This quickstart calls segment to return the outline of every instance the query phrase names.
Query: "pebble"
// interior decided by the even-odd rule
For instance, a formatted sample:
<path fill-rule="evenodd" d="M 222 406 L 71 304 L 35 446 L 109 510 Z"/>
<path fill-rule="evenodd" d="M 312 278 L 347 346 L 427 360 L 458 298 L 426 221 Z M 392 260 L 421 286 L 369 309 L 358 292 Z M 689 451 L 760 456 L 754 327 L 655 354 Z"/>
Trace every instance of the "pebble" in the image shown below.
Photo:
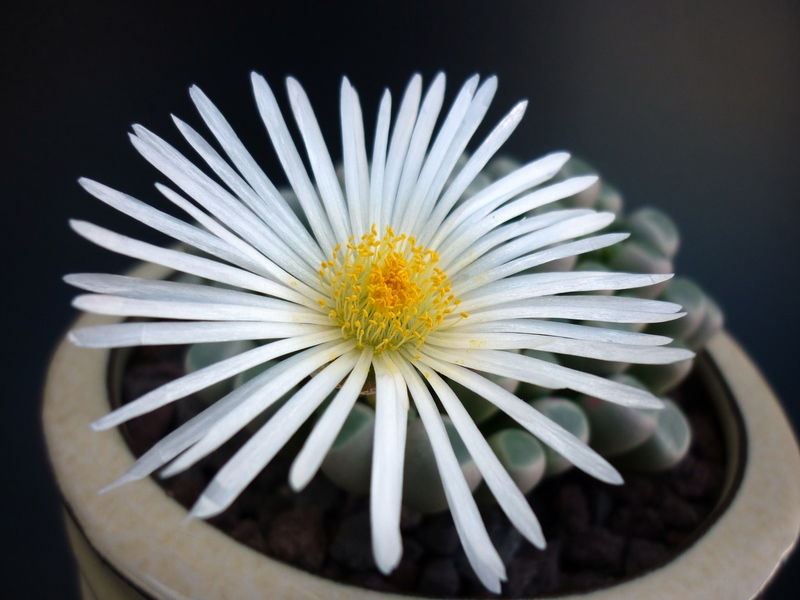
<path fill-rule="evenodd" d="M 320 511 L 308 508 L 293 508 L 275 517 L 270 525 L 266 540 L 267 547 L 271 555 L 283 561 L 313 572 L 318 571 L 325 560 L 326 538 L 323 526 L 322 515 Z"/>
<path fill-rule="evenodd" d="M 564 546 L 562 558 L 564 566 L 574 570 L 593 569 L 607 569 L 612 570 L 619 567 L 625 547 L 625 541 L 621 536 L 617 535 L 606 529 L 595 526 L 590 528 L 584 533 L 569 535 Z"/>
<path fill-rule="evenodd" d="M 637 538 L 633 538 L 630 542 L 624 565 L 624 573 L 629 574 L 638 573 L 646 569 L 656 566 L 664 561 L 669 554 L 669 550 L 665 544 L 646 539 Z"/>
<path fill-rule="evenodd" d="M 461 584 L 461 577 L 453 559 L 434 558 L 427 562 L 422 569 L 419 579 L 417 590 L 420 594 L 438 597 L 454 597 L 458 595 Z"/>
<path fill-rule="evenodd" d="M 453 524 L 452 517 L 449 512 L 445 512 L 430 516 L 424 520 L 417 530 L 415 538 L 424 548 L 435 555 L 447 557 L 452 556 L 458 551 L 460 544 L 457 533 Z"/>
<path fill-rule="evenodd" d="M 611 518 L 610 526 L 610 530 L 619 535 L 629 537 L 660 538 L 664 532 L 664 526 L 659 512 L 654 508 L 638 506 L 625 506 L 618 509 Z"/>
<path fill-rule="evenodd" d="M 352 514 L 344 518 L 332 539 L 329 550 L 331 559 L 340 563 L 343 567 L 352 571 L 363 571 L 374 567 L 374 561 L 372 553 L 370 519 L 368 510 L 364 510 Z"/>

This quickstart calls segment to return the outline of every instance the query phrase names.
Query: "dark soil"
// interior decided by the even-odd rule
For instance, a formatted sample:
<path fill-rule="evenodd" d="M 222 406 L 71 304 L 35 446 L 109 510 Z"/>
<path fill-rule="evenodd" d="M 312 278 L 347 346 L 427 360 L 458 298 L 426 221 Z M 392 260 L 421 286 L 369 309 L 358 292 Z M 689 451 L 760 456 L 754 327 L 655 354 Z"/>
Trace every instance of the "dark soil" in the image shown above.
<path fill-rule="evenodd" d="M 692 543 L 720 497 L 725 463 L 723 439 L 713 411 L 698 379 L 694 375 L 669 395 L 682 406 L 693 427 L 693 443 L 689 454 L 676 468 L 657 474 L 624 473 L 624 486 L 606 485 L 574 469 L 539 485 L 528 496 L 544 530 L 548 545 L 542 552 L 523 539 L 496 505 L 482 505 L 481 511 L 489 533 L 507 567 L 508 578 L 501 597 L 513 598 L 563 594 L 611 584 L 663 565 Z M 478 582 L 462 550 L 449 513 L 425 516 L 403 507 L 401 526 L 404 538 L 403 561 L 389 577 L 378 573 L 371 554 L 368 497 L 346 494 L 320 474 L 300 493 L 292 492 L 286 481 L 291 458 L 280 453 L 229 509 L 209 522 L 235 539 L 271 557 L 326 578 L 368 588 L 423 596 L 493 598 Z M 137 348 L 131 355 L 121 382 L 123 404 L 182 374 L 184 347 Z M 189 397 L 129 422 L 123 429 L 134 453 L 140 456 L 161 437 L 202 410 L 203 405 L 196 397 Z M 241 434 L 190 470 L 169 480 L 158 480 L 168 495 L 189 508 L 215 473 L 247 438 Z"/>

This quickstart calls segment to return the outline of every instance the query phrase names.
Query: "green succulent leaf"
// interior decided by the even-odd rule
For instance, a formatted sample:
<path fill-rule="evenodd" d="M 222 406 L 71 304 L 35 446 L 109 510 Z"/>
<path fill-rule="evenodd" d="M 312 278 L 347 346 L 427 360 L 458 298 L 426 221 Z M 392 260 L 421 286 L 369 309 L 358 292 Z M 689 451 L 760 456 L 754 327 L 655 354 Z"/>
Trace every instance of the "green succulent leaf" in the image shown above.
<path fill-rule="evenodd" d="M 590 443 L 591 447 L 604 457 L 611 457 L 625 452 L 643 443 L 651 437 L 657 426 L 657 410 L 645 410 L 622 406 L 596 398 L 588 396 L 581 396 L 578 401 L 589 421 L 591 429 Z M 610 378 L 616 381 L 642 389 L 646 389 L 643 384 L 630 375 L 624 374 Z"/>
<path fill-rule="evenodd" d="M 646 207 L 633 212 L 627 219 L 627 224 L 633 240 L 639 241 L 650 246 L 668 259 L 673 259 L 680 245 L 679 232 L 673 220 L 665 213 L 654 208 Z"/>
<path fill-rule="evenodd" d="M 661 395 L 673 388 L 685 379 L 691 371 L 694 361 L 693 357 L 685 360 L 669 364 L 659 365 L 645 365 L 639 364 L 631 366 L 628 373 L 643 382 L 649 391 L 656 395 Z M 674 347 L 685 348 L 686 346 L 683 342 L 676 340 L 669 345 Z"/>
<path fill-rule="evenodd" d="M 564 398 L 550 397 L 531 402 L 531 406 L 584 442 L 588 442 L 590 434 L 590 425 L 586 415 L 576 402 Z M 545 476 L 552 476 L 568 470 L 572 465 L 569 461 L 549 447 L 545 447 L 545 457 L 546 461 Z"/>
<path fill-rule="evenodd" d="M 617 215 L 621 214 L 623 209 L 624 203 L 621 193 L 614 187 L 602 180 L 600 189 L 596 199 L 594 208 L 599 211 L 604 212 L 611 212 Z"/>
<path fill-rule="evenodd" d="M 403 488 L 403 503 L 415 510 L 428 514 L 447 511 L 448 505 L 431 445 L 421 419 L 409 420 L 407 432 Z M 448 416 L 442 416 L 447 433 L 470 490 L 474 492 L 482 480 L 481 474 Z"/>
<path fill-rule="evenodd" d="M 612 254 L 609 260 L 608 265 L 612 271 L 658 274 L 667 274 L 673 272 L 673 262 L 659 250 L 647 244 L 630 239 L 622 242 L 611 248 Z M 665 290 L 669 280 L 660 283 L 630 290 L 625 290 L 619 294 L 649 299 L 656 298 Z"/>
<path fill-rule="evenodd" d="M 659 299 L 681 305 L 686 315 L 678 319 L 662 323 L 650 324 L 646 329 L 648 333 L 666 336 L 681 340 L 686 340 L 693 336 L 699 329 L 704 320 L 709 307 L 709 299 L 699 286 L 689 279 L 682 277 L 673 277 Z"/>
<path fill-rule="evenodd" d="M 238 341 L 193 344 L 187 352 L 184 360 L 186 372 L 191 373 L 226 359 L 230 358 L 255 347 L 254 342 L 243 340 Z M 198 392 L 198 396 L 206 402 L 213 403 L 231 391 L 234 384 L 233 379 L 229 379 L 217 383 Z"/>
<path fill-rule="evenodd" d="M 529 433 L 519 428 L 508 428 L 495 433 L 488 438 L 488 442 L 491 447 L 516 484 L 523 493 L 530 492 L 542 478 L 546 467 L 545 449 L 537 439 Z"/>
<path fill-rule="evenodd" d="M 652 472 L 664 470 L 672 467 L 682 460 L 688 451 L 691 441 L 691 431 L 688 421 L 678 406 L 669 399 L 664 399 L 665 406 L 662 410 L 656 411 L 657 426 L 654 432 L 645 442 L 629 451 L 613 458 L 612 463 L 619 468 Z"/>
<path fill-rule="evenodd" d="M 375 417 L 375 410 L 366 403 L 356 401 L 332 447 L 321 466 L 321 470 L 335 483 L 340 487 L 352 493 L 359 494 L 368 493 L 370 483 Z"/>

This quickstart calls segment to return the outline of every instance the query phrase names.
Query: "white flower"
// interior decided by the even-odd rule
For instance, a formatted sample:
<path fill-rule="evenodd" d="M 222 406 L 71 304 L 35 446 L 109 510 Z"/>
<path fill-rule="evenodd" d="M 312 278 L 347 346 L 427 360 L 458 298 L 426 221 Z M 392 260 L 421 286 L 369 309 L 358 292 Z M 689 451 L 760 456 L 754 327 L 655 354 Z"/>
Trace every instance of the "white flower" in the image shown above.
<path fill-rule="evenodd" d="M 105 314 L 179 320 L 91 327 L 71 332 L 71 339 L 80 346 L 101 347 L 253 340 L 272 341 L 173 381 L 120 408 L 93 424 L 95 430 L 105 430 L 272 359 L 292 355 L 219 401 L 161 441 L 111 487 L 146 476 L 170 462 L 164 474 L 177 474 L 216 449 L 293 387 L 308 381 L 220 470 L 190 512 L 206 518 L 226 509 L 336 387 L 342 384 L 291 467 L 290 484 L 301 490 L 319 469 L 372 369 L 376 380 L 376 420 L 370 503 L 374 557 L 381 572 L 390 573 L 402 557 L 400 518 L 407 413 L 416 409 L 429 436 L 456 528 L 471 564 L 487 589 L 498 593 L 506 571 L 488 536 L 450 444 L 433 396 L 438 397 L 503 511 L 530 542 L 543 548 L 545 539 L 530 507 L 442 376 L 473 389 L 581 469 L 606 482 L 621 483 L 620 474 L 590 448 L 476 370 L 552 388 L 567 388 L 628 406 L 651 408 L 661 405 L 650 393 L 509 351 L 527 348 L 625 362 L 666 363 L 688 358 L 691 352 L 663 346 L 668 338 L 547 320 L 552 318 L 617 322 L 661 322 L 681 316 L 677 304 L 615 296 L 574 294 L 593 290 L 634 288 L 662 281 L 670 276 L 589 272 L 521 273 L 535 265 L 608 246 L 626 237 L 623 233 L 583 237 L 609 225 L 614 215 L 582 209 L 560 210 L 520 219 L 536 208 L 587 189 L 597 178 L 577 177 L 542 187 L 568 159 L 566 152 L 554 153 L 521 167 L 459 204 L 462 194 L 519 123 L 527 103 L 516 104 L 456 174 L 452 172 L 493 97 L 497 79 L 472 77 L 462 87 L 435 137 L 433 133 L 444 98 L 445 76 L 438 74 L 421 102 L 421 77 L 411 78 L 390 133 L 391 96 L 387 90 L 380 103 L 371 162 L 368 158 L 359 98 L 346 78 L 341 86 L 341 120 L 344 172 L 343 190 L 307 97 L 295 79 L 287 79 L 288 94 L 314 178 L 309 176 L 265 79 L 253 73 L 255 97 L 270 138 L 309 226 L 305 227 L 208 98 L 194 86 L 190 96 L 227 159 L 184 122 L 174 119 L 182 134 L 224 185 L 209 177 L 165 141 L 138 125 L 130 137 L 138 151 L 192 200 L 159 183 L 156 188 L 198 224 L 188 224 L 97 182 L 81 179 L 82 186 L 105 203 L 215 259 L 153 246 L 84 222 L 71 222 L 78 234 L 107 249 L 240 289 L 96 274 L 67 275 L 67 282 L 92 293 L 75 298 L 78 309 Z"/>

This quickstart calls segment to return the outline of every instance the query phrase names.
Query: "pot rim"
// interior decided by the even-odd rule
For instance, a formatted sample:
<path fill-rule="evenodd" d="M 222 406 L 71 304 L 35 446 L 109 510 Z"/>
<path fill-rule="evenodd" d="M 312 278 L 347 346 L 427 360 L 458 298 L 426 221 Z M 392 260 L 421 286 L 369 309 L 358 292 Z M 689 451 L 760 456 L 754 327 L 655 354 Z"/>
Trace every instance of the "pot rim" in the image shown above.
<path fill-rule="evenodd" d="M 77 348 L 64 337 L 51 360 L 44 393 L 43 420 L 49 457 L 68 515 L 78 534 L 109 568 L 130 584 L 135 595 L 162 599 L 229 598 L 233 589 L 237 598 L 247 589 L 257 598 L 267 589 L 271 596 L 297 600 L 382 598 L 400 600 L 409 596 L 376 592 L 324 579 L 266 557 L 200 520 L 187 520 L 187 510 L 172 499 L 150 478 L 99 495 L 97 491 L 117 479 L 135 460 L 118 430 L 92 432 L 88 425 L 108 412 L 107 369 L 110 350 Z M 636 578 L 588 593 L 558 596 L 563 599 L 632 600 L 657 594 L 663 600 L 694 598 L 754 598 L 769 581 L 796 544 L 800 527 L 800 453 L 792 430 L 778 400 L 752 362 L 728 333 L 721 332 L 707 346 L 708 355 L 737 405 L 744 423 L 746 452 L 739 452 L 728 435 L 728 456 L 746 455 L 741 468 L 741 483 L 716 510 L 721 512 L 701 537 L 666 564 Z M 147 263 L 134 269 L 130 275 L 148 278 L 163 278 L 170 270 Z M 121 318 L 84 314 L 75 322 L 77 327 L 119 322 Z M 82 585 L 93 586 L 84 570 Z M 725 487 L 736 483 L 729 471 Z"/>

